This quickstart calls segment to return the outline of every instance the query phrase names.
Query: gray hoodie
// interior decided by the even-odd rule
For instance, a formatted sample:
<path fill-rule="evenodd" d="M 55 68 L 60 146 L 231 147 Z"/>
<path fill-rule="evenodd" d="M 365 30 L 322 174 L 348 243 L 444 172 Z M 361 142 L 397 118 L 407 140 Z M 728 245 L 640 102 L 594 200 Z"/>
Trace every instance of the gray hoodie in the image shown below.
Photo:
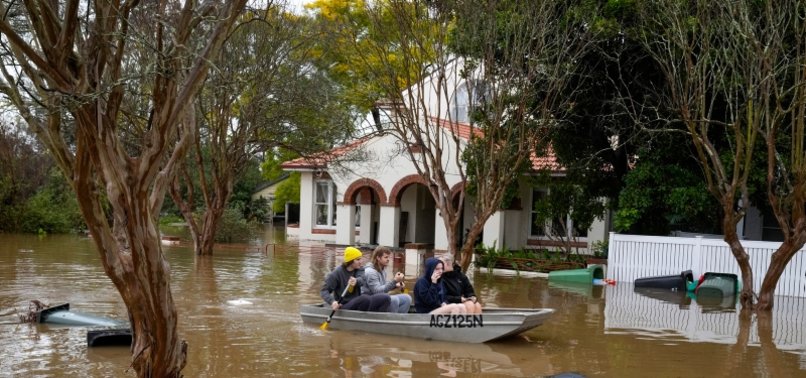
<path fill-rule="evenodd" d="M 362 294 L 371 294 L 386 293 L 396 288 L 396 283 L 394 280 L 387 282 L 386 279 L 384 270 L 378 271 L 371 265 L 367 265 L 364 269 L 365 284 L 362 288 Z"/>

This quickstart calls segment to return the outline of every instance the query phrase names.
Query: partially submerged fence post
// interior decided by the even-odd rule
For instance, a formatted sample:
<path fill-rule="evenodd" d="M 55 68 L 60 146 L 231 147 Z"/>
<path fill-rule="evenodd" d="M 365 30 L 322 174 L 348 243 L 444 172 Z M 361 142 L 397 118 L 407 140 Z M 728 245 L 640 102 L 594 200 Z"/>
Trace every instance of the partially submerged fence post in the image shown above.
<path fill-rule="evenodd" d="M 695 237 L 695 242 L 694 246 L 692 263 L 693 265 L 691 269 L 694 275 L 694 279 L 697 280 L 703 273 L 703 262 L 704 256 L 702 244 L 703 238 L 700 234 Z"/>

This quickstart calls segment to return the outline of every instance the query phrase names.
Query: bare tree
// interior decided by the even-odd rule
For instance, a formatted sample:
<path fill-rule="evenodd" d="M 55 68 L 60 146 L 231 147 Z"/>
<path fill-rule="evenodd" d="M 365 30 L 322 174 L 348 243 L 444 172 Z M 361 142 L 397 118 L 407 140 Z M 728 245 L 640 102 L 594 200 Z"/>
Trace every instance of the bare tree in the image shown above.
<path fill-rule="evenodd" d="M 186 362 L 187 344 L 178 337 L 177 312 L 170 290 L 170 269 L 161 249 L 156 219 L 178 162 L 183 158 L 196 132 L 191 104 L 237 15 L 244 8 L 245 0 L 230 2 L 161 2 L 115 1 L 85 2 L 30 1 L 0 4 L 0 29 L 4 51 L 0 89 L 44 143 L 76 193 L 80 209 L 99 252 L 104 269 L 120 293 L 127 308 L 134 338 L 132 346 L 132 365 L 139 376 L 179 377 Z"/>
<path fill-rule="evenodd" d="M 476 241 L 489 217 L 501 209 L 522 173 L 532 165 L 532 158 L 545 152 L 546 129 L 554 124 L 555 112 L 569 105 L 566 98 L 559 96 L 573 73 L 573 65 L 584 49 L 586 29 L 571 19 L 561 23 L 569 6 L 552 2 L 484 1 L 470 3 L 462 1 L 439 1 L 427 6 L 418 2 L 390 0 L 365 8 L 372 32 L 345 39 L 363 42 L 356 45 L 356 51 L 373 70 L 370 75 L 393 110 L 388 131 L 397 138 L 434 199 L 447 232 L 449 250 L 465 269 L 469 266 Z M 472 198 L 475 209 L 475 217 L 461 245 L 457 230 L 466 198 Z M 450 175 L 458 175 L 461 186 L 468 189 L 454 194 Z M 469 117 L 462 118 L 460 107 L 466 107 Z"/>
<path fill-rule="evenodd" d="M 665 78 L 666 86 L 664 95 L 693 140 L 699 162 L 705 174 L 707 187 L 720 203 L 723 213 L 722 226 L 725 241 L 729 245 L 742 273 L 741 304 L 746 308 L 768 311 L 772 309 L 775 288 L 785 267 L 806 241 L 806 156 L 804 152 L 804 125 L 806 113 L 806 70 L 802 64 L 806 59 L 806 5 L 801 0 L 773 2 L 738 1 L 722 2 L 683 2 L 653 1 L 645 3 L 639 14 L 643 21 L 639 36 L 647 52 L 653 57 Z M 748 181 L 753 172 L 754 156 L 766 160 L 767 199 L 783 235 L 783 243 L 771 257 L 756 303 L 753 287 L 754 279 L 749 255 L 741 243 L 735 227 L 751 205 Z"/>
<path fill-rule="evenodd" d="M 220 63 L 217 71 L 210 74 L 196 100 L 200 131 L 196 136 L 191 153 L 194 161 L 183 166 L 181 173 L 175 177 L 170 193 L 189 225 L 197 255 L 212 254 L 218 224 L 233 193 L 234 182 L 241 176 L 249 160 L 255 158 L 259 152 L 282 146 L 304 153 L 329 148 L 332 140 L 350 123 L 345 120 L 333 93 L 334 87 L 324 75 L 310 64 L 310 48 L 313 44 L 305 20 L 289 16 L 281 7 L 270 3 L 268 8 L 250 12 L 243 16 L 222 50 L 228 58 Z M 201 199 L 202 209 L 197 220 L 196 214 L 196 193 Z"/>

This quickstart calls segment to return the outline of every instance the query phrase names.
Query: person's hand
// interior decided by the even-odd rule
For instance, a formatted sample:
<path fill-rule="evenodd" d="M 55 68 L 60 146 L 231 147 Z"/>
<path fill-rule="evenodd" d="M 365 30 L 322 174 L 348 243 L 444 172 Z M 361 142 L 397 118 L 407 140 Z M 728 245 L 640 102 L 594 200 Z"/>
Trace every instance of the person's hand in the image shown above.
<path fill-rule="evenodd" d="M 432 282 L 432 283 L 436 284 L 438 280 L 441 276 L 441 272 L 435 270 L 432 274 L 431 278 Z"/>
<path fill-rule="evenodd" d="M 333 301 L 331 305 L 333 311 L 337 310 L 342 306 L 337 302 L 339 301 Z"/>
<path fill-rule="evenodd" d="M 355 277 L 350 277 L 348 281 L 348 286 L 350 287 L 354 287 L 357 281 Z"/>
<path fill-rule="evenodd" d="M 401 272 L 397 272 L 395 275 L 394 280 L 398 282 L 402 282 L 403 281 L 405 277 L 403 273 Z"/>

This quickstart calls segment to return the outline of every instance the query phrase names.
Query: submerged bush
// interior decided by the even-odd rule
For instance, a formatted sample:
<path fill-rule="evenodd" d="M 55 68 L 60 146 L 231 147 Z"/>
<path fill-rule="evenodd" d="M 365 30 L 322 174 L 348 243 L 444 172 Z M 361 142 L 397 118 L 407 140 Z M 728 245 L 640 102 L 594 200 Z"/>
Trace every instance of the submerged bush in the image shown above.
<path fill-rule="evenodd" d="M 216 231 L 215 238 L 215 242 L 224 242 L 245 241 L 250 239 L 259 228 L 260 223 L 256 221 L 249 221 L 244 219 L 242 211 L 234 208 L 227 208 L 224 212 L 221 218 Z"/>

